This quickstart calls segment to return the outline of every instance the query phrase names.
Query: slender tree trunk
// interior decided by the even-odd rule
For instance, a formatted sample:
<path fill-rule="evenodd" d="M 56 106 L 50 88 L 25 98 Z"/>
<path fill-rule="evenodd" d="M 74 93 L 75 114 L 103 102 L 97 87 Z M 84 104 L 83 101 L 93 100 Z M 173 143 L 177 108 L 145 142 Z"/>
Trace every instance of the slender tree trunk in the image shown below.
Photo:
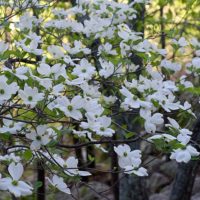
<path fill-rule="evenodd" d="M 120 192 L 119 199 L 122 200 L 148 200 L 148 196 L 145 187 L 146 183 L 144 178 L 139 177 L 132 175 L 125 175 L 125 176 L 120 182 Z M 129 24 L 132 29 L 136 31 L 143 32 L 144 34 L 144 21 L 145 7 L 141 6 L 138 11 L 138 14 L 137 19 L 134 19 L 134 22 L 130 22 Z M 128 130 L 139 133 L 141 131 L 141 127 L 134 123 L 133 124 L 133 119 L 137 116 L 133 115 L 125 115 L 127 116 L 122 116 L 123 118 L 124 123 L 128 125 Z M 131 60 L 135 65 L 139 65 L 141 69 L 142 65 L 142 59 L 136 55 L 132 54 Z M 140 149 L 140 141 L 136 141 L 138 142 L 133 143 L 130 145 L 131 149 Z M 140 74 L 140 70 L 138 70 L 137 75 L 138 79 Z"/>
<path fill-rule="evenodd" d="M 111 177 L 111 185 L 113 188 L 113 190 L 114 200 L 119 200 L 119 174 L 117 173 L 113 173 Z M 118 167 L 118 158 L 114 150 L 114 145 L 112 145 L 111 150 L 111 170 L 114 170 L 117 165 Z M 116 139 L 116 135 L 113 135 L 112 139 L 114 140 Z M 115 169 L 118 170 L 118 168 Z"/>
<path fill-rule="evenodd" d="M 82 148 L 75 148 L 75 153 L 78 160 L 78 167 L 82 168 L 85 164 L 82 152 Z M 80 142 L 79 139 L 78 139 L 74 137 L 73 139 L 73 143 L 76 144 Z M 85 178 L 83 175 L 82 180 L 83 181 L 88 181 L 88 177 L 86 176 Z M 75 130 L 79 131 L 77 130 L 79 130 L 79 126 L 77 126 L 79 125 L 75 126 Z"/>
<path fill-rule="evenodd" d="M 38 187 L 37 192 L 37 200 L 45 200 L 45 170 L 43 166 L 43 162 L 41 158 L 40 160 L 37 161 L 37 181 L 42 183 L 41 187 Z M 36 10 L 38 9 L 33 7 L 33 12 L 34 16 L 36 16 L 39 20 L 39 10 Z M 38 36 L 40 35 L 40 28 L 41 27 L 37 26 L 35 31 Z M 37 62 L 42 60 L 42 56 L 36 56 L 36 60 Z M 39 43 L 38 48 L 40 48 L 41 47 Z"/>
<path fill-rule="evenodd" d="M 164 11 L 163 13 L 164 9 L 164 6 L 160 6 L 160 13 L 161 25 L 160 23 L 161 27 L 161 47 L 164 49 L 166 45 L 165 36 L 165 28 L 163 18 L 164 20 L 163 16 L 164 18 Z"/>
<path fill-rule="evenodd" d="M 12 200 L 18 200 L 17 197 L 15 197 L 12 193 L 11 196 Z"/>
<path fill-rule="evenodd" d="M 41 162 L 43 161 L 38 161 L 37 164 L 37 180 L 42 183 L 41 187 L 38 188 L 37 193 L 37 200 L 45 200 L 45 169 L 43 167 Z"/>
<path fill-rule="evenodd" d="M 199 160 L 194 161 L 194 160 L 187 163 L 183 163 L 179 164 L 177 171 L 177 173 L 174 181 L 173 186 L 170 197 L 170 200 L 189 200 L 191 199 L 191 195 L 194 182 L 197 172 L 200 163 Z M 195 125 L 193 130 L 192 141 L 195 141 L 195 143 L 200 144 L 200 117 L 199 117 Z M 200 149 L 197 147 L 199 146 L 195 146 L 199 151 Z"/>
<path fill-rule="evenodd" d="M 120 200 L 148 200 L 148 196 L 146 190 L 146 185 L 145 178 L 134 176 L 136 175 L 125 175 L 125 179 L 124 177 L 120 182 Z M 125 123 L 128 124 L 128 130 L 138 132 L 140 131 L 140 126 L 139 126 L 130 122 L 134 121 L 133 120 L 135 116 L 131 115 L 129 115 L 125 117 Z M 140 149 L 140 142 L 139 140 L 135 142 L 130 144 L 131 149 Z"/>
<path fill-rule="evenodd" d="M 78 159 L 78 161 L 79 167 L 83 167 L 84 163 L 84 160 L 82 154 L 82 149 L 80 148 L 75 148 L 75 152 L 76 156 Z M 75 138 L 73 138 L 73 143 L 75 144 L 79 143 L 79 140 Z"/>
<path fill-rule="evenodd" d="M 88 166 L 90 168 L 95 168 L 95 159 L 93 159 L 92 162 L 89 158 L 90 155 L 91 157 L 95 158 L 95 148 L 93 146 L 89 146 L 86 148 L 87 154 L 87 162 L 89 163 Z"/>

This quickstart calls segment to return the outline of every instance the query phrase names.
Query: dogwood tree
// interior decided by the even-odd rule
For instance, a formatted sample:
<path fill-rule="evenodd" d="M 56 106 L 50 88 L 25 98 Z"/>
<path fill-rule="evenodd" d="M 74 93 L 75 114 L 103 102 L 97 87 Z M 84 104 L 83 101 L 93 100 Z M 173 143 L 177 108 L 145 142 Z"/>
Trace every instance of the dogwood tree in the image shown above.
<path fill-rule="evenodd" d="M 1 155 L 0 160 L 8 169 L 9 174 L 3 170 L 0 179 L 0 190 L 6 190 L 18 197 L 29 195 L 34 191 L 32 185 L 20 180 L 27 167 L 35 165 L 35 161 L 41 160 L 43 166 L 46 170 L 46 178 L 50 185 L 67 194 L 71 194 L 70 187 L 79 181 L 82 176 L 92 176 L 92 170 L 85 165 L 80 167 L 78 158 L 71 150 L 93 145 L 99 151 L 110 157 L 110 145 L 114 145 L 114 150 L 118 157 L 119 167 L 119 172 L 141 176 L 148 176 L 148 172 L 142 163 L 142 153 L 140 149 L 134 150 L 128 145 L 138 140 L 144 140 L 165 153 L 170 153 L 170 158 L 180 162 L 187 162 L 199 156 L 199 152 L 195 149 L 195 141 L 191 141 L 192 132 L 187 127 L 187 123 L 184 119 L 196 117 L 191 104 L 187 101 L 180 99 L 180 94 L 185 91 L 192 92 L 198 91 L 188 79 L 193 76 L 199 76 L 200 70 L 200 42 L 194 38 L 188 41 L 183 37 L 172 40 L 170 46 L 172 51 L 178 51 L 183 57 L 186 49 L 190 49 L 190 59 L 185 64 L 176 62 L 169 57 L 167 49 L 163 49 L 149 39 L 144 37 L 143 33 L 134 31 L 128 21 L 135 19 L 137 13 L 134 7 L 142 3 L 150 3 L 146 1 L 138 0 L 130 4 L 120 3 L 109 0 L 77 0 L 76 6 L 65 9 L 60 9 L 53 6 L 55 2 L 38 0 L 10 1 L 1 1 L 1 8 L 7 14 L 0 19 L 0 31 L 5 34 L 9 33 L 9 38 L 2 37 L 0 43 L 0 110 L 1 126 L 0 130 L 1 148 Z M 137 122 L 141 127 L 141 131 L 136 133 L 127 129 L 126 124 L 122 126 L 116 122 L 115 117 L 124 115 L 126 113 L 135 113 Z M 133 64 L 132 59 L 135 55 L 142 60 L 142 65 Z M 174 73 L 180 74 L 184 69 L 184 75 L 173 78 Z M 77 138 L 74 144 L 72 138 Z M 123 130 L 119 134 L 118 130 Z"/>

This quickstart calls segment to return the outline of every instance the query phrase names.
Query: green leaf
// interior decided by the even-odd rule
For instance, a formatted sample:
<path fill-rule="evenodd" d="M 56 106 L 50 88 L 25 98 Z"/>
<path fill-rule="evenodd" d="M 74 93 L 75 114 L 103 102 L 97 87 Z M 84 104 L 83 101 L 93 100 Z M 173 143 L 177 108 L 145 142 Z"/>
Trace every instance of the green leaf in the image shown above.
<path fill-rule="evenodd" d="M 33 155 L 31 150 L 27 149 L 29 150 L 24 151 L 23 156 L 23 158 L 27 161 L 31 159 Z"/>
<path fill-rule="evenodd" d="M 40 188 L 43 184 L 44 183 L 40 181 L 36 181 L 34 185 L 34 189 L 36 189 Z"/>
<path fill-rule="evenodd" d="M 9 141 L 11 137 L 11 134 L 7 132 L 8 133 L 2 133 L 0 134 L 0 138 L 4 141 Z"/>
<path fill-rule="evenodd" d="M 175 140 L 174 141 L 170 141 L 169 144 L 170 148 L 173 149 L 179 149 L 180 148 L 181 149 L 185 147 L 185 146 Z"/>
<path fill-rule="evenodd" d="M 136 134 L 132 132 L 129 132 L 125 134 L 125 138 L 128 139 L 134 136 Z"/>
<path fill-rule="evenodd" d="M 48 144 L 47 146 L 50 147 L 55 147 L 58 142 L 54 140 L 51 140 Z"/>
<path fill-rule="evenodd" d="M 186 88 L 185 90 L 193 94 L 200 95 L 200 87 L 189 87 L 191 88 Z"/>
<path fill-rule="evenodd" d="M 158 101 L 157 101 L 153 99 L 151 99 L 151 103 L 152 102 L 154 106 L 158 108 L 160 106 Z"/>
<path fill-rule="evenodd" d="M 89 162 L 90 160 L 91 162 L 94 161 L 95 158 L 89 154 L 88 155 Z"/>
<path fill-rule="evenodd" d="M 195 161 L 196 160 L 200 160 L 200 158 L 198 157 L 193 157 L 190 159 Z"/>

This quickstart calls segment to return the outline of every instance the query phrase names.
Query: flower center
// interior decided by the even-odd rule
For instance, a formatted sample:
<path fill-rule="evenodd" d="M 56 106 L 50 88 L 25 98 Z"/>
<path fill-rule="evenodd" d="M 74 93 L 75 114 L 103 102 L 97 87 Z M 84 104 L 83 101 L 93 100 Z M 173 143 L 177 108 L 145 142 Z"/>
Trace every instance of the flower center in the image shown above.
<path fill-rule="evenodd" d="M 9 128 L 13 128 L 14 127 L 14 123 L 13 123 L 9 125 Z"/>
<path fill-rule="evenodd" d="M 86 69 L 82 69 L 82 73 L 86 73 L 87 70 Z"/>
<path fill-rule="evenodd" d="M 68 107 L 67 107 L 69 111 L 72 111 L 73 110 L 73 106 L 72 105 L 68 105 Z"/>
<path fill-rule="evenodd" d="M 32 96 L 28 96 L 28 101 L 32 101 L 33 99 L 33 97 Z"/>
<path fill-rule="evenodd" d="M 137 97 L 135 96 L 133 96 L 133 100 L 137 101 L 135 100 L 137 100 Z"/>
<path fill-rule="evenodd" d="M 36 140 L 41 140 L 41 136 L 37 135 L 39 136 L 36 136 Z"/>
<path fill-rule="evenodd" d="M 100 128 L 101 131 L 105 131 L 105 128 L 103 127 Z"/>
<path fill-rule="evenodd" d="M 14 180 L 12 181 L 12 185 L 17 186 L 18 185 L 18 181 Z"/>
<path fill-rule="evenodd" d="M 127 155 L 127 152 L 124 152 L 123 156 L 124 154 L 124 157 L 127 157 L 128 153 Z"/>
<path fill-rule="evenodd" d="M 5 91 L 3 89 L 0 89 L 0 94 L 3 94 L 1 95 L 5 94 Z"/>

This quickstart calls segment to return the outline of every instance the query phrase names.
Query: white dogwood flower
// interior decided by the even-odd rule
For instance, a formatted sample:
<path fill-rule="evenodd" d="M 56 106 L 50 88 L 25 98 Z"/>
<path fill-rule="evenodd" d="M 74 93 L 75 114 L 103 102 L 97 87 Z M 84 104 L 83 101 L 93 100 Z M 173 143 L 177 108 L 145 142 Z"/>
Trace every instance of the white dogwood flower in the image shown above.
<path fill-rule="evenodd" d="M 103 116 L 96 119 L 96 121 L 97 124 L 96 125 L 94 128 L 94 131 L 99 135 L 107 137 L 110 137 L 116 132 L 112 129 L 108 127 L 111 125 L 111 118 L 110 118 L 106 116 Z"/>
<path fill-rule="evenodd" d="M 129 145 L 125 144 L 123 145 L 119 145 L 118 147 L 114 147 L 114 151 L 117 153 L 118 157 L 118 163 L 120 167 L 124 169 L 124 173 L 131 174 L 133 173 L 139 176 L 148 176 L 147 171 L 145 168 L 141 167 L 139 167 L 141 163 L 141 151 L 139 150 L 135 150 L 131 151 L 131 149 Z"/>
<path fill-rule="evenodd" d="M 64 52 L 62 47 L 55 45 L 50 45 L 50 47 L 49 45 L 47 49 L 48 51 L 52 56 L 52 57 L 56 59 L 63 58 L 64 56 Z"/>
<path fill-rule="evenodd" d="M 32 140 L 32 142 L 30 147 L 32 150 L 36 150 L 41 149 L 39 148 L 43 145 L 47 145 L 50 142 L 52 133 L 52 129 L 50 129 L 50 133 L 49 135 L 48 128 L 46 125 L 40 125 L 38 126 L 37 127 L 35 132 L 35 130 L 31 131 L 31 133 L 26 134 L 26 136 L 27 138 Z"/>
<path fill-rule="evenodd" d="M 151 114 L 151 111 L 150 110 L 140 109 L 140 116 L 145 119 L 145 123 L 144 124 L 145 130 L 149 133 L 155 133 L 156 129 L 156 125 L 160 125 L 164 123 L 163 116 L 163 114 L 159 113 L 157 113 Z"/>
<path fill-rule="evenodd" d="M 13 162 L 9 165 L 8 170 L 11 177 L 8 177 L 0 179 L 0 189 L 3 190 L 7 190 L 11 193 L 15 195 L 17 197 L 31 195 L 32 193 L 33 188 L 23 181 L 20 181 L 20 179 L 23 173 L 24 169 L 22 164 L 20 163 L 16 164 Z"/>
<path fill-rule="evenodd" d="M 99 59 L 102 69 L 100 69 L 99 74 L 101 76 L 105 78 L 107 78 L 113 74 L 114 72 L 114 67 L 113 63 L 109 62 L 111 61 L 107 62 L 106 60 L 100 59 Z"/>
<path fill-rule="evenodd" d="M 31 105 L 29 106 L 34 107 L 39 101 L 43 100 L 44 96 L 44 94 L 43 93 L 39 93 L 38 90 L 38 88 L 34 87 L 33 88 L 29 86 L 26 84 L 24 88 L 24 90 L 19 90 L 19 95 L 26 105 Z"/>
<path fill-rule="evenodd" d="M 116 50 L 113 50 L 112 48 L 112 44 L 111 44 L 107 42 L 107 43 L 104 44 L 99 46 L 98 51 L 98 55 L 102 55 L 100 54 L 105 53 L 111 55 L 117 55 L 117 54 Z"/>
<path fill-rule="evenodd" d="M 17 132 L 21 130 L 24 124 L 25 123 L 19 122 L 15 122 L 12 120 L 12 116 L 10 115 L 6 115 L 5 117 L 11 118 L 9 119 L 4 118 L 3 121 L 3 125 L 0 129 L 0 133 L 4 133 L 8 132 L 12 134 L 17 134 Z"/>
<path fill-rule="evenodd" d="M 125 108 L 127 107 L 130 108 L 128 107 L 133 108 L 140 108 L 141 104 L 141 102 L 138 97 L 131 93 L 126 87 L 122 86 L 122 89 L 120 89 L 121 94 L 126 97 L 125 98 L 125 99 L 123 103 L 122 102 L 122 107 Z"/>
<path fill-rule="evenodd" d="M 60 163 L 63 167 L 65 171 L 65 173 L 69 175 L 70 176 L 77 176 L 75 175 L 84 176 L 89 176 L 92 174 L 86 171 L 83 171 L 78 169 L 78 159 L 74 158 L 76 157 L 71 156 L 69 157 L 68 158 L 68 159 L 64 161 L 64 159 L 62 163 Z"/>
<path fill-rule="evenodd" d="M 79 96 L 75 96 L 71 101 L 67 98 L 65 97 L 61 97 L 57 99 L 56 103 L 55 108 L 57 108 L 64 112 L 66 116 L 71 117 L 77 120 L 80 120 L 82 118 L 82 114 L 80 110 L 83 106 L 83 102 L 84 102 L 81 96 L 77 95 Z"/>
<path fill-rule="evenodd" d="M 183 162 L 188 163 L 191 159 L 194 155 L 194 157 L 199 156 L 200 153 L 193 147 L 191 145 L 187 145 L 185 149 L 179 149 L 181 148 L 174 150 L 171 154 L 170 159 L 174 159 L 178 162 Z"/>
<path fill-rule="evenodd" d="M 62 177 L 57 177 L 59 176 L 55 175 L 51 178 L 53 179 L 51 180 L 48 178 L 47 178 L 51 185 L 52 185 L 58 189 L 59 190 L 67 194 L 71 194 L 70 190 L 67 185 L 64 181 Z"/>
<path fill-rule="evenodd" d="M 10 84 L 7 84 L 7 78 L 4 76 L 0 76 L 0 102 L 3 101 L 9 100 L 13 94 L 14 94 L 18 91 L 19 87 L 17 84 L 17 83 L 14 82 Z"/>
<path fill-rule="evenodd" d="M 85 80 L 90 80 L 92 77 L 96 72 L 95 67 L 89 63 L 87 59 L 83 58 L 82 60 L 81 58 L 80 64 L 75 67 L 72 72 L 72 74 L 78 76 L 80 78 L 87 79 Z"/>

